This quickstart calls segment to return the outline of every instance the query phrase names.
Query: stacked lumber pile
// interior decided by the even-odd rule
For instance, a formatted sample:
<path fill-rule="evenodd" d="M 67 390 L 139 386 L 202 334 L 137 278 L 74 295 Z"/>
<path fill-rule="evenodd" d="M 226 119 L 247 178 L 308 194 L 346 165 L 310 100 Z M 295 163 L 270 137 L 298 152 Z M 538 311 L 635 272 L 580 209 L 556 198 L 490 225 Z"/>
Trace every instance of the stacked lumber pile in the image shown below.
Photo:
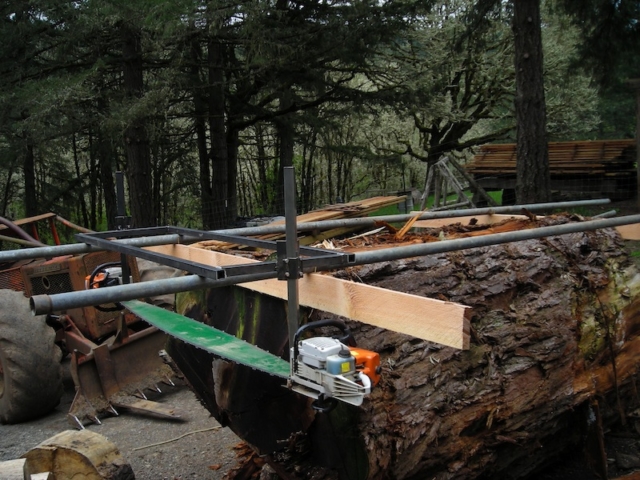
<path fill-rule="evenodd" d="M 552 142 L 548 143 L 550 173 L 554 175 L 605 175 L 610 176 L 635 174 L 635 139 L 621 140 L 558 142 Z M 466 167 L 468 172 L 477 175 L 489 174 L 498 175 L 508 174 L 515 175 L 516 171 L 516 144 L 488 144 L 480 147 L 480 151 Z"/>
<path fill-rule="evenodd" d="M 298 223 L 363 217 L 367 216 L 382 208 L 389 206 L 396 205 L 405 201 L 406 197 L 402 196 L 381 196 L 343 204 L 329 205 L 321 209 L 316 210 L 297 216 Z M 326 231 L 321 233 L 309 234 L 300 239 L 300 245 L 308 245 L 327 238 L 331 238 L 358 230 L 361 227 L 344 227 Z M 267 239 L 279 239 L 284 238 L 284 234 L 274 234 L 261 237 Z M 283 220 L 272 223 L 271 225 L 285 225 Z"/>
<path fill-rule="evenodd" d="M 405 201 L 406 196 L 380 196 L 346 203 L 329 205 L 319 209 L 297 216 L 297 223 L 312 222 L 350 218 L 365 217 L 385 207 L 396 205 Z M 305 234 L 299 240 L 300 245 L 305 246 L 330 238 L 350 233 L 358 230 L 362 227 L 343 227 L 321 232 Z M 206 241 L 198 243 L 199 248 L 204 248 L 220 250 L 228 250 L 237 248 L 237 245 L 216 241 Z M 280 234 L 268 234 L 255 237 L 264 240 L 275 240 L 285 238 L 285 233 Z M 270 225 L 285 225 L 284 219 L 268 224 Z"/>

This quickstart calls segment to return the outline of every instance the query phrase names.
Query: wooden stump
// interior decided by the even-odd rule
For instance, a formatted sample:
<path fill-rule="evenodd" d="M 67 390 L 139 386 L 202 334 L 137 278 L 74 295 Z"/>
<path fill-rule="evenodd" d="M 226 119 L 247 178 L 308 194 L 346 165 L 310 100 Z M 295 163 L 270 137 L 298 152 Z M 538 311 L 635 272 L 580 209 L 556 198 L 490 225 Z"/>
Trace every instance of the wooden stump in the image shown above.
<path fill-rule="evenodd" d="M 34 473 L 51 472 L 57 480 L 80 478 L 88 480 L 134 480 L 134 475 L 130 465 L 122 458 L 116 446 L 103 436 L 88 430 L 75 431 L 69 430 L 60 433 L 46 440 L 23 455 L 30 472 Z"/>
<path fill-rule="evenodd" d="M 521 478 L 552 462 L 564 449 L 582 443 L 588 429 L 590 400 L 598 398 L 605 422 L 619 416 L 631 402 L 637 402 L 634 383 L 640 350 L 640 277 L 613 230 L 603 230 L 364 266 L 340 273 L 345 277 L 386 288 L 468 305 L 472 308 L 472 337 L 470 350 L 458 350 L 356 322 L 350 322 L 359 347 L 379 351 L 383 364 L 383 380 L 360 408 L 343 405 L 328 415 L 313 412 L 307 399 L 286 391 L 278 379 L 219 360 L 174 340 L 169 347 L 170 353 L 211 413 L 265 455 L 278 473 L 297 478 L 305 472 L 312 478 L 334 475 L 344 479 L 423 479 Z M 177 311 L 242 337 L 286 358 L 286 306 L 236 288 L 179 296 Z M 328 313 L 308 312 L 311 319 L 328 318 Z M 549 218 L 543 222 L 569 221 Z"/>

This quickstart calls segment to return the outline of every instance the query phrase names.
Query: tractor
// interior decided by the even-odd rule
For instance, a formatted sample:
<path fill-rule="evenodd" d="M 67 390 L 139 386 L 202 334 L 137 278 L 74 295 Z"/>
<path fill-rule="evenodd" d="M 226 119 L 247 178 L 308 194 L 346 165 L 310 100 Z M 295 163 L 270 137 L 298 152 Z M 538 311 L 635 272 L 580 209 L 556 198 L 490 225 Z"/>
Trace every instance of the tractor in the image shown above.
<path fill-rule="evenodd" d="M 135 258 L 122 256 L 114 252 L 99 251 L 82 254 L 58 256 L 0 264 L 0 423 L 18 423 L 44 415 L 59 404 L 63 391 L 63 368 L 61 360 L 67 358 L 76 393 L 69 414 L 70 424 L 82 429 L 85 421 L 100 422 L 99 417 L 104 413 L 116 414 L 119 408 L 150 412 L 155 415 L 175 417 L 176 413 L 160 404 L 148 401 L 144 392 L 148 388 L 158 390 L 160 382 L 172 384 L 173 371 L 160 354 L 164 346 L 166 335 L 124 309 L 117 303 L 69 309 L 55 314 L 34 316 L 29 309 L 29 298 L 34 295 L 64 293 L 141 280 L 152 279 L 174 275 L 170 269 L 143 261 L 140 269 Z M 57 244 L 61 243 L 53 220 L 80 229 L 53 213 L 11 222 L 0 218 L 0 240 L 16 242 L 24 246 L 42 246 L 37 237 L 37 225 L 48 220 L 51 236 Z"/>

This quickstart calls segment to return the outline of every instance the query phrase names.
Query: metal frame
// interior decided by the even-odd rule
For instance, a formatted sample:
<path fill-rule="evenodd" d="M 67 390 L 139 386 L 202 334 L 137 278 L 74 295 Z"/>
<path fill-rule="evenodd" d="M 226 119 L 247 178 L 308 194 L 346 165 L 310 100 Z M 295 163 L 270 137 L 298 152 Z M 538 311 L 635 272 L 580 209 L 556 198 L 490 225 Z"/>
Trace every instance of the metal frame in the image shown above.
<path fill-rule="evenodd" d="M 293 167 L 285 167 L 285 225 L 266 229 L 262 227 L 219 231 L 205 231 L 171 226 L 133 229 L 75 235 L 82 244 L 69 246 L 75 251 L 113 250 L 125 255 L 132 255 L 189 272 L 194 275 L 148 282 L 48 296 L 40 295 L 31 298 L 31 307 L 35 314 L 49 313 L 79 306 L 95 305 L 197 289 L 214 288 L 242 283 L 276 278 L 287 281 L 291 322 L 297 317 L 298 303 L 296 281 L 306 272 L 327 271 L 346 267 L 491 245 L 617 226 L 640 222 L 640 215 L 604 219 L 512 232 L 416 245 L 403 246 L 354 254 L 349 254 L 316 248 L 299 246 L 296 232 L 307 230 L 312 225 L 334 226 L 335 221 L 296 224 L 295 193 L 295 173 Z M 179 259 L 169 255 L 143 250 L 145 246 L 173 244 L 188 244 L 203 240 L 212 240 L 272 250 L 277 253 L 277 260 L 220 267 Z M 600 205 L 609 203 L 608 199 L 500 207 L 422 214 L 420 218 L 448 218 L 462 215 L 547 209 L 583 205 Z M 373 225 L 381 219 L 396 221 L 411 218 L 412 215 L 390 216 L 340 220 L 338 224 L 361 225 Z M 272 232 L 274 228 L 286 234 L 284 241 L 262 240 L 244 236 Z M 68 254 L 72 250 L 53 246 L 49 254 Z M 45 248 L 33 248 L 38 253 L 42 256 Z M 0 251 L 0 261 L 5 259 Z M 29 250 L 21 255 L 30 255 Z"/>
<path fill-rule="evenodd" d="M 145 250 L 139 246 L 117 242 L 119 240 L 142 237 L 153 237 L 169 235 L 177 235 L 182 241 L 175 242 L 180 244 L 206 240 L 213 240 L 246 246 L 260 248 L 278 252 L 280 241 L 262 240 L 245 237 L 178 227 L 167 226 L 163 227 L 144 228 L 93 233 L 81 233 L 75 235 L 78 241 L 95 247 L 100 250 L 109 250 L 159 263 L 213 280 L 231 279 L 242 277 L 238 283 L 263 279 L 265 274 L 272 274 L 271 278 L 278 278 L 278 261 L 268 261 L 247 265 L 236 265 L 224 267 L 218 267 L 176 258 L 170 255 Z M 355 259 L 354 255 L 308 247 L 300 247 L 299 252 L 304 258 L 300 259 L 300 271 L 328 270 L 345 267 L 353 263 Z M 285 260 L 280 258 L 281 264 Z"/>

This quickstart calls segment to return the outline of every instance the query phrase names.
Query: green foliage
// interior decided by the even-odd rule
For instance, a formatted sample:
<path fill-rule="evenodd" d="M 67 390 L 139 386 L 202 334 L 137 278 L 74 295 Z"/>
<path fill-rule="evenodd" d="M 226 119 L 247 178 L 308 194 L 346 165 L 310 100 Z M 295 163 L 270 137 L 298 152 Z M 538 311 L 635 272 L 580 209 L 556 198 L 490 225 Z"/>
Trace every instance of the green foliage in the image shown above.
<path fill-rule="evenodd" d="M 207 203 L 233 204 L 241 215 L 274 214 L 281 203 L 282 127 L 287 125 L 294 138 L 293 162 L 298 176 L 300 204 L 304 211 L 334 202 L 422 187 L 427 163 L 454 151 L 463 158 L 474 145 L 506 137 L 513 131 L 513 54 L 509 6 L 497 1 L 479 17 L 472 15 L 478 2 L 459 0 L 416 2 L 338 1 L 270 2 L 116 0 L 71 2 L 61 0 L 11 1 L 0 6 L 3 22 L 0 27 L 0 214 L 23 216 L 33 201 L 40 211 L 53 210 L 75 222 L 93 228 L 108 228 L 113 191 L 113 172 L 133 167 L 125 134 L 132 125 L 141 125 L 148 145 L 150 191 L 131 202 L 154 202 L 158 222 L 202 227 Z M 598 95 L 588 74 L 572 62 L 600 31 L 597 20 L 585 11 L 561 15 L 557 2 L 548 2 L 544 24 L 548 119 L 553 139 L 633 135 L 633 98 L 622 91 L 625 79 L 637 73 L 638 62 L 615 62 L 614 79 Z M 128 28 L 139 32 L 143 87 L 133 95 L 123 84 L 123 72 L 133 59 L 124 57 L 123 36 Z M 633 31 L 633 22 L 624 23 L 623 14 L 635 15 L 628 2 L 621 2 L 604 23 Z M 33 176 L 26 167 L 30 151 L 33 155 Z M 216 162 L 222 151 L 230 158 L 227 163 Z M 632 58 L 623 48 L 615 58 Z"/>

